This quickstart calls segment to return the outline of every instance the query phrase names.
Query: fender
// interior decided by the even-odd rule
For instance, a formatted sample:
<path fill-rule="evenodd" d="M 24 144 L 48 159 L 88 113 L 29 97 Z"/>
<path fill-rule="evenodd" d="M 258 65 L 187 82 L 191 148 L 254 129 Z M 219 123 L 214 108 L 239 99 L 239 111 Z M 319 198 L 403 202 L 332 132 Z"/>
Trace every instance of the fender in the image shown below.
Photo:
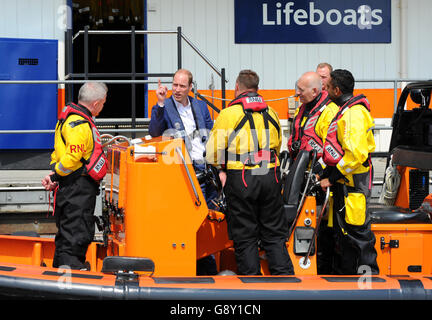
<path fill-rule="evenodd" d="M 72 103 L 68 103 L 63 109 L 59 117 L 59 120 L 63 126 L 63 124 L 70 115 L 76 114 L 84 118 L 89 124 L 92 130 L 93 142 L 93 149 L 91 154 L 88 160 L 83 159 L 82 157 L 81 161 L 84 167 L 84 172 L 90 176 L 94 180 L 98 183 L 103 179 L 107 171 L 107 159 L 103 150 L 101 139 L 99 132 L 92 118 L 79 109 L 80 107 Z"/>

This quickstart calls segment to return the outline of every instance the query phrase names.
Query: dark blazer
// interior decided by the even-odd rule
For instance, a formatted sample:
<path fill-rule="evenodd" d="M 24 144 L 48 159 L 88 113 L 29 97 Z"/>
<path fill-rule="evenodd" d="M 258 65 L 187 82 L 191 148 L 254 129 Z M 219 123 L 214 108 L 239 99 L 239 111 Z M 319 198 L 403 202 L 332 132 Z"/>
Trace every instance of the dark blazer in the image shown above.
<path fill-rule="evenodd" d="M 168 129 L 175 129 L 181 131 L 185 130 L 184 125 L 178 112 L 172 96 L 165 100 L 164 107 L 159 107 L 158 103 L 152 108 L 151 119 L 149 125 L 149 132 L 152 137 L 160 136 Z M 196 99 L 189 96 L 189 98 L 196 123 L 200 132 L 208 131 L 212 129 L 213 125 L 213 121 L 210 116 L 207 106 L 204 102 Z M 205 136 L 205 141 L 209 138 L 207 133 Z"/>

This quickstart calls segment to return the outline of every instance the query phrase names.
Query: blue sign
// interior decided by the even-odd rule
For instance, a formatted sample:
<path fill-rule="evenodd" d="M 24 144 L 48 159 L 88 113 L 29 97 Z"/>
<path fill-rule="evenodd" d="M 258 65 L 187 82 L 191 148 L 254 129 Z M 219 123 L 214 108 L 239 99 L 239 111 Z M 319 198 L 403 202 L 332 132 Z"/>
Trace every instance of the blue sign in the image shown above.
<path fill-rule="evenodd" d="M 291 0 L 235 0 L 235 43 L 391 43 L 391 0 Z"/>

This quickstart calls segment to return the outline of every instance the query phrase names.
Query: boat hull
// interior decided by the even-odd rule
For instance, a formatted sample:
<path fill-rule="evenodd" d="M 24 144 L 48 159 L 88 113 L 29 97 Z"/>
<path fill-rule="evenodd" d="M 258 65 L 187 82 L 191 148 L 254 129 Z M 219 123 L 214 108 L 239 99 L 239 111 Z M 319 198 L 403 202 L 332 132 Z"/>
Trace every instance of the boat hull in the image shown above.
<path fill-rule="evenodd" d="M 22 265 L 5 264 L 0 266 L 0 297 L 7 298 L 54 299 L 129 300 L 305 300 L 428 300 L 432 299 L 432 276 L 411 277 L 403 276 L 398 277 L 378 276 L 238 276 L 188 277 L 154 277 L 142 275 L 126 274 L 119 274 L 115 275 L 102 273 L 55 269 Z"/>

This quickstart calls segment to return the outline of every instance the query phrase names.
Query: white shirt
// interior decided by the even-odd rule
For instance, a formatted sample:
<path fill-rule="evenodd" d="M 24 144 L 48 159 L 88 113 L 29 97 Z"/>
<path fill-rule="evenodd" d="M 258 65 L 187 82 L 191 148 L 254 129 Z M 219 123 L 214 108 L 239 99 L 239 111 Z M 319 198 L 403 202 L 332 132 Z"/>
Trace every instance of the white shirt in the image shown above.
<path fill-rule="evenodd" d="M 185 106 L 180 103 L 174 99 L 173 99 L 182 121 L 185 128 L 186 134 L 190 137 L 191 141 L 192 148 L 190 156 L 191 156 L 192 160 L 200 161 L 204 160 L 203 154 L 205 150 L 205 146 L 200 135 L 201 134 L 194 134 L 194 132 L 197 128 L 193 114 L 191 104 L 189 99 L 187 99 L 188 104 Z"/>

